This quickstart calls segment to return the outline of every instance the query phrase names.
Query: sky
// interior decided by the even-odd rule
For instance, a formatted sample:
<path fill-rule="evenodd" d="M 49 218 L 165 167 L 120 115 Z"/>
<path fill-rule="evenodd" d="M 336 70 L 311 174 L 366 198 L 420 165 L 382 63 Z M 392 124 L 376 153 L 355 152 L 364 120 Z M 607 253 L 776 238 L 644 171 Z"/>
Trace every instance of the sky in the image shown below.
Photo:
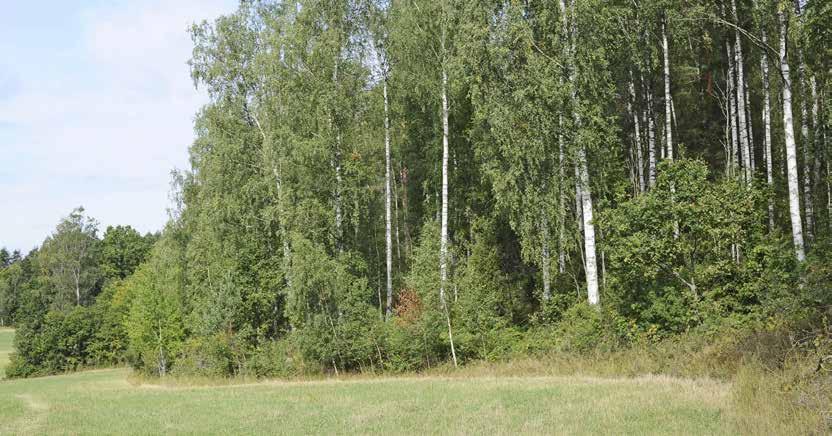
<path fill-rule="evenodd" d="M 76 207 L 83 206 L 88 214 L 99 221 L 102 233 L 108 225 L 131 225 L 142 233 L 161 229 L 166 221 L 171 170 L 188 168 L 188 146 L 193 142 L 193 116 L 208 97 L 194 87 L 187 64 L 193 46 L 187 31 L 190 24 L 234 11 L 237 0 L 42 0 L 35 1 L 11 1 L 4 5 L 0 21 L 0 123 L 0 246 L 27 251 L 42 243 L 59 221 Z"/>

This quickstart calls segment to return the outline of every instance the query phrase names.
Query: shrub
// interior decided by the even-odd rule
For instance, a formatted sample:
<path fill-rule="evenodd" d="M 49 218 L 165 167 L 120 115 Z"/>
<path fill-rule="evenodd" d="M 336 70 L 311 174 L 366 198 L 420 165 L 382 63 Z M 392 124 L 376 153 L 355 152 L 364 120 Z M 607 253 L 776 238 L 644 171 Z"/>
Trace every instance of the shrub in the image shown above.
<path fill-rule="evenodd" d="M 6 372 L 9 378 L 51 374 L 80 368 L 91 363 L 88 347 L 93 340 L 100 323 L 100 317 L 94 309 L 78 306 L 68 312 L 54 311 L 47 312 L 43 319 L 21 324 L 15 336 L 15 347 L 17 352 L 12 359 L 12 363 Z"/>
<path fill-rule="evenodd" d="M 269 341 L 261 344 L 247 360 L 242 370 L 243 375 L 261 378 L 269 377 L 288 378 L 311 373 L 320 373 L 322 369 L 320 366 L 304 360 L 289 338 L 276 341 Z"/>
<path fill-rule="evenodd" d="M 555 329 L 557 340 L 556 346 L 559 351 L 584 353 L 591 351 L 611 351 L 621 346 L 627 333 L 627 323 L 610 309 L 590 306 L 588 303 L 582 302 L 574 305 L 564 313 L 563 318 L 556 325 Z"/>

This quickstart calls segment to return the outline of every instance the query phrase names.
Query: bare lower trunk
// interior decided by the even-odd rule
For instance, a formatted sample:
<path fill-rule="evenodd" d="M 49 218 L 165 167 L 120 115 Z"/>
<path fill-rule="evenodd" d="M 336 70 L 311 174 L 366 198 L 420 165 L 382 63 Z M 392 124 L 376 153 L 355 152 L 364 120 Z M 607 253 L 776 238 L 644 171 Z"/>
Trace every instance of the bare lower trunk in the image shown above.
<path fill-rule="evenodd" d="M 812 156 L 813 174 L 812 179 L 814 183 L 813 188 L 822 179 L 821 172 L 821 161 L 820 157 L 822 152 L 821 141 L 822 122 L 819 117 L 820 113 L 819 99 L 816 79 L 813 74 L 809 79 L 812 107 L 811 111 L 812 117 L 811 133 L 812 139 Z"/>
<path fill-rule="evenodd" d="M 747 122 L 744 93 L 745 93 L 744 78 L 744 70 L 742 48 L 739 30 L 735 29 L 734 56 L 736 72 L 736 83 L 734 87 L 735 93 L 739 138 L 739 143 L 742 153 L 743 179 L 749 184 L 751 180 L 751 166 L 748 137 Z M 736 4 L 735 0 L 732 0 L 731 4 L 733 17 L 735 22 L 737 21 Z"/>
<path fill-rule="evenodd" d="M 579 167 L 575 165 L 575 203 L 576 201 L 575 210 L 575 216 L 577 224 L 578 229 L 579 233 L 584 231 L 583 214 L 583 201 L 582 203 L 583 195 L 582 190 L 580 182 L 580 174 Z"/>
<path fill-rule="evenodd" d="M 790 215 L 794 247 L 796 258 L 799 262 L 805 261 L 805 255 L 802 224 L 801 220 L 798 175 L 797 154 L 794 133 L 792 109 L 792 98 L 790 72 L 788 61 L 787 42 L 788 22 L 784 11 L 778 9 L 778 15 L 780 27 L 780 65 L 782 80 L 783 120 L 786 152 Z"/>
<path fill-rule="evenodd" d="M 589 305 L 599 305 L 598 277 L 596 251 L 595 230 L 593 220 L 593 206 L 591 192 L 590 178 L 588 167 L 586 148 L 584 144 L 577 144 L 576 179 L 577 177 L 576 190 L 580 194 L 585 253 L 585 260 L 584 264 L 587 284 L 587 293 Z M 581 116 L 579 110 L 579 99 L 576 82 L 577 74 L 574 58 L 575 53 L 573 49 L 568 57 L 573 115 L 576 131 L 580 130 L 582 126 Z M 571 29 L 571 43 L 574 48 L 578 35 L 575 5 L 575 0 L 571 0 L 570 7 L 573 19 Z"/>
<path fill-rule="evenodd" d="M 656 152 L 655 129 L 655 118 L 653 112 L 653 103 L 652 86 L 642 78 L 642 82 L 645 86 L 646 90 L 645 91 L 647 108 L 645 112 L 645 122 L 648 132 L 648 187 L 653 188 L 656 181 Z"/>
<path fill-rule="evenodd" d="M 566 214 L 565 209 L 565 203 L 564 199 L 565 193 L 563 187 L 565 183 L 565 173 L 564 171 L 565 159 L 564 143 L 562 129 L 562 116 L 559 114 L 559 124 L 560 130 L 558 134 L 559 150 L 558 173 L 558 211 L 557 215 L 558 221 L 558 272 L 562 275 L 565 271 L 566 264 L 565 241 L 565 227 L 564 223 Z"/>
<path fill-rule="evenodd" d="M 447 90 L 448 84 L 447 73 L 443 64 L 441 73 L 442 77 L 441 89 L 442 107 L 443 148 L 442 163 L 441 223 L 440 238 L 440 298 L 446 318 L 449 338 L 454 366 L 457 367 L 457 361 L 453 339 L 450 317 L 450 311 L 448 307 L 445 289 L 447 283 L 448 271 L 448 173 L 449 147 L 449 114 Z M 443 56 L 444 54 L 444 28 L 441 41 Z"/>
<path fill-rule="evenodd" d="M 80 306 L 81 305 L 80 284 L 80 272 L 76 271 L 73 273 L 75 284 L 76 305 Z"/>
<path fill-rule="evenodd" d="M 801 147 L 803 158 L 803 184 L 805 224 L 806 224 L 805 233 L 808 241 L 814 240 L 814 221 L 812 187 L 811 166 L 811 152 L 809 120 L 809 115 L 806 102 L 808 95 L 805 82 L 806 68 L 801 51 L 800 49 L 798 52 L 799 63 L 801 99 Z"/>
<path fill-rule="evenodd" d="M 583 225 L 584 229 L 585 261 L 585 265 L 587 284 L 588 302 L 592 305 L 597 305 L 599 301 L 595 232 L 593 220 L 593 208 L 591 194 L 587 160 L 585 147 L 579 147 L 578 164 L 582 197 Z"/>
<path fill-rule="evenodd" d="M 629 113 L 633 120 L 634 124 L 635 172 L 639 193 L 644 193 L 646 189 L 643 168 L 643 159 L 640 129 L 639 117 L 637 113 L 634 109 L 636 98 L 635 87 L 632 78 L 632 72 L 629 85 L 630 99 L 627 104 Z"/>
<path fill-rule="evenodd" d="M 768 60 L 766 54 L 762 53 L 760 59 L 764 97 L 763 119 L 764 129 L 764 151 L 766 158 L 766 179 L 769 190 L 773 189 L 773 158 L 772 147 L 771 124 L 770 89 Z M 770 230 L 774 230 L 774 198 L 770 196 L 768 202 L 768 217 Z M 762 35 L 763 45 L 767 44 L 765 31 Z"/>
<path fill-rule="evenodd" d="M 753 179 L 756 170 L 755 151 L 755 145 L 753 131 L 752 112 L 750 102 L 750 94 L 747 79 L 744 82 L 744 98 L 745 110 L 747 118 L 746 123 L 748 133 L 749 149 L 748 147 L 749 157 L 751 178 Z"/>
<path fill-rule="evenodd" d="M 545 207 L 542 211 L 541 226 L 541 237 L 542 241 L 541 248 L 541 267 L 543 286 L 543 299 L 548 301 L 551 297 L 550 268 L 549 234 L 549 224 L 546 215 Z"/>
<path fill-rule="evenodd" d="M 390 132 L 389 119 L 389 108 L 386 78 L 383 82 L 384 116 L 385 142 L 385 212 L 386 232 L 385 236 L 386 246 L 386 305 L 385 316 L 389 319 L 392 313 L 393 292 L 392 287 L 392 209 L 391 174 L 392 170 L 391 157 Z"/>
<path fill-rule="evenodd" d="M 666 16 L 662 23 L 662 39 L 664 84 L 665 106 L 665 129 L 667 153 L 667 159 L 673 162 L 673 147 L 672 122 L 672 111 L 671 107 L 672 103 L 671 96 L 670 75 L 669 48 L 666 25 Z"/>
<path fill-rule="evenodd" d="M 739 173 L 739 153 L 740 143 L 738 139 L 739 134 L 737 124 L 737 119 L 736 100 L 734 96 L 735 90 L 735 78 L 734 57 L 732 48 L 730 44 L 726 41 L 726 47 L 728 58 L 728 77 L 726 83 L 726 89 L 729 111 L 728 121 L 731 135 L 730 148 L 730 175 L 736 177 Z"/>

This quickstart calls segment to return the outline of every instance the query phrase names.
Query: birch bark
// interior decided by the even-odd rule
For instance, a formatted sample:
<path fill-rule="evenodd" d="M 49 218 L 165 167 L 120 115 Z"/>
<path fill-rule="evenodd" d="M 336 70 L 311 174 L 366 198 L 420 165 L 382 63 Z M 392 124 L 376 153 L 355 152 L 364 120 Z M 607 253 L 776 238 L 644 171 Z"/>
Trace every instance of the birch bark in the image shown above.
<path fill-rule="evenodd" d="M 778 10 L 780 45 L 780 68 L 782 79 L 783 122 L 786 152 L 790 218 L 791 222 L 793 241 L 796 259 L 800 262 L 805 261 L 805 254 L 802 223 L 801 219 L 800 206 L 797 157 L 793 123 L 790 69 L 788 62 L 787 37 L 788 27 L 788 20 L 784 11 Z"/>

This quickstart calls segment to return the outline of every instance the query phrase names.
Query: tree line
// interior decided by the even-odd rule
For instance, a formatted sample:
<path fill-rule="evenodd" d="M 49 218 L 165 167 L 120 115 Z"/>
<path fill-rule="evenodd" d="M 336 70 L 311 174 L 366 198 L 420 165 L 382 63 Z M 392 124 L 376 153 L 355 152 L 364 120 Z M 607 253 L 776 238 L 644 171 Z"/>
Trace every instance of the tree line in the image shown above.
<path fill-rule="evenodd" d="M 211 98 L 196 116 L 189 170 L 174 172 L 171 218 L 161 235 L 139 236 L 127 228 L 112 228 L 99 240 L 94 222 L 77 210 L 31 255 L 6 256 L 0 278 L 3 316 L 18 325 L 17 354 L 9 374 L 26 375 L 125 360 L 143 372 L 278 375 L 307 371 L 410 370 L 532 352 L 571 351 L 623 346 L 636 338 L 657 340 L 694 329 L 758 320 L 778 314 L 828 310 L 827 257 L 832 234 L 832 184 L 829 161 L 832 4 L 821 1 L 726 0 L 556 1 L 365 0 L 245 1 L 231 14 L 192 26 L 191 77 Z M 84 321 L 91 340 L 72 337 Z M 109 251 L 126 260 L 116 266 L 104 253 Z"/>

